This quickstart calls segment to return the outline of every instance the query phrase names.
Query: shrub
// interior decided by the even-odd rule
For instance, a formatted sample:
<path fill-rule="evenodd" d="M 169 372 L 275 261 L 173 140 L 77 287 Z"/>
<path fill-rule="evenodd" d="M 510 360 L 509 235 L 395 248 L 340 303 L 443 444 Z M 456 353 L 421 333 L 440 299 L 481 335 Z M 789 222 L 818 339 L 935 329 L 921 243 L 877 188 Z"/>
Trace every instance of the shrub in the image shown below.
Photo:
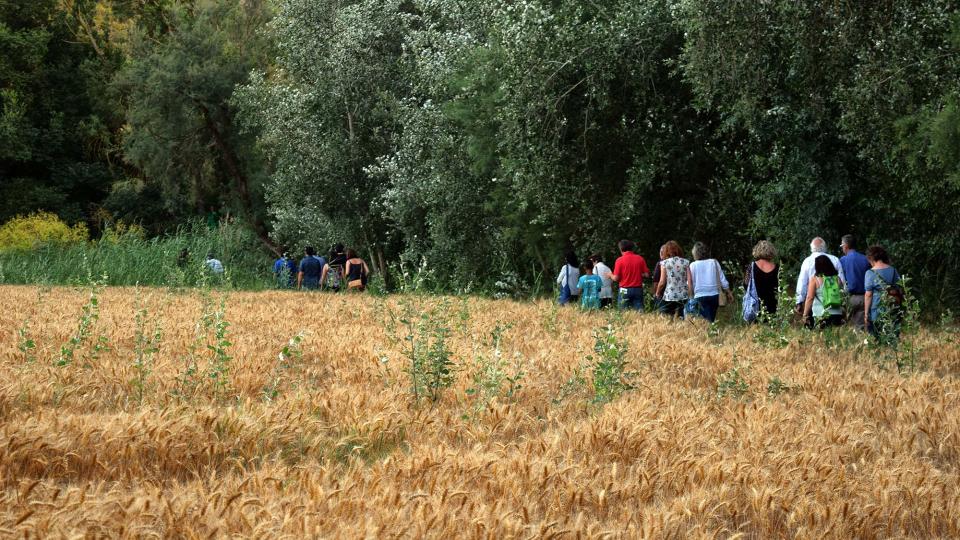
<path fill-rule="evenodd" d="M 89 234 L 85 224 L 79 223 L 71 227 L 58 218 L 55 214 L 47 212 L 38 212 L 25 216 L 17 216 L 0 226 L 0 252 L 17 251 L 26 251 L 49 245 L 66 245 L 81 244 L 87 241 Z"/>

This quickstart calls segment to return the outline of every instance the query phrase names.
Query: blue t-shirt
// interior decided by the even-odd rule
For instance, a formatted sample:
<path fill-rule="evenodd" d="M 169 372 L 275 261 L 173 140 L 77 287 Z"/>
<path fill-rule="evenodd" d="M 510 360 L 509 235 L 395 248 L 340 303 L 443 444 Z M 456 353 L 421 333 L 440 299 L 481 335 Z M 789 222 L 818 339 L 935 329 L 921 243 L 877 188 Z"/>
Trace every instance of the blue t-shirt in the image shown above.
<path fill-rule="evenodd" d="M 865 275 L 865 291 L 873 291 L 872 303 L 870 307 L 870 321 L 878 321 L 881 302 L 886 293 L 886 289 L 891 285 L 898 284 L 902 278 L 894 267 L 891 266 L 883 269 L 867 271 Z"/>
<path fill-rule="evenodd" d="M 603 287 L 603 279 L 596 275 L 591 274 L 581 276 L 578 281 L 577 287 L 580 291 L 581 307 L 585 309 L 596 309 L 600 307 L 600 292 Z"/>
<path fill-rule="evenodd" d="M 294 277 L 297 272 L 297 268 L 295 263 L 292 259 L 280 257 L 276 260 L 273 267 L 274 272 L 279 286 L 284 287 L 292 286 L 294 282 Z"/>
<path fill-rule="evenodd" d="M 313 256 L 306 256 L 300 261 L 299 271 L 303 273 L 302 287 L 310 289 L 314 289 L 319 287 L 321 275 L 326 262 L 323 257 Z"/>
<path fill-rule="evenodd" d="M 865 275 L 870 268 L 870 263 L 864 255 L 852 249 L 849 253 L 840 258 L 840 262 L 846 279 L 847 289 L 848 293 L 854 295 L 861 295 L 865 293 Z"/>

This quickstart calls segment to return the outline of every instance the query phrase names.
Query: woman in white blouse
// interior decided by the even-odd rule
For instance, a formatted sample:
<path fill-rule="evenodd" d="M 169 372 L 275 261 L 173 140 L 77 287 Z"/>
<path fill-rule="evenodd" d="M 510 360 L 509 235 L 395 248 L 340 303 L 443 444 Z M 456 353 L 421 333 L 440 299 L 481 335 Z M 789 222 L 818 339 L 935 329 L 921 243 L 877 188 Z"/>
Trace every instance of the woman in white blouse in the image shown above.
<path fill-rule="evenodd" d="M 579 290 L 577 286 L 580 275 L 579 266 L 579 260 L 573 252 L 568 252 L 565 256 L 565 263 L 559 273 L 556 281 L 560 290 L 558 300 L 558 304 L 563 305 L 570 303 L 576 304 L 579 297 Z"/>
<path fill-rule="evenodd" d="M 696 311 L 700 316 L 711 322 L 715 321 L 721 294 L 729 295 L 729 284 L 718 261 L 710 257 L 710 252 L 708 246 L 701 242 L 697 242 L 692 250 L 695 261 L 690 264 L 687 274 L 688 288 L 691 292 L 697 306 Z"/>

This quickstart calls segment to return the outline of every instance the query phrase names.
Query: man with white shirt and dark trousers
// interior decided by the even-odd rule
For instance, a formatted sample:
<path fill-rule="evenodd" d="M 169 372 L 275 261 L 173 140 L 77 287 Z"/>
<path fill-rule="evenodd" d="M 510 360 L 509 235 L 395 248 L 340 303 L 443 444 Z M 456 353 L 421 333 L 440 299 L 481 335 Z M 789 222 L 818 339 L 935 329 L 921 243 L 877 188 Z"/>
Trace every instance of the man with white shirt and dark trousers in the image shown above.
<path fill-rule="evenodd" d="M 807 289 L 810 279 L 815 273 L 815 262 L 816 258 L 822 255 L 828 257 L 833 265 L 837 269 L 841 284 L 841 287 L 845 287 L 846 280 L 843 268 L 839 259 L 833 255 L 826 253 L 826 242 L 820 237 L 816 237 L 811 241 L 810 248 L 811 253 L 802 263 L 796 286 L 796 309 L 797 313 L 802 313 L 804 304 L 807 294 Z"/>

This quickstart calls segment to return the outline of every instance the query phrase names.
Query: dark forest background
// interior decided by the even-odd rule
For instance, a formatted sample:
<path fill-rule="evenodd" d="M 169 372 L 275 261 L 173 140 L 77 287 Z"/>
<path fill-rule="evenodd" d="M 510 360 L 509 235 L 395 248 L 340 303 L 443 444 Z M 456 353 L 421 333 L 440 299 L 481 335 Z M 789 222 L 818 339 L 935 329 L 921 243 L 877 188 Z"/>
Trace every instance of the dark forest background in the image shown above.
<path fill-rule="evenodd" d="M 745 262 L 753 242 L 765 237 L 776 243 L 789 267 L 804 257 L 812 236 L 825 236 L 835 253 L 842 233 L 885 245 L 927 300 L 949 306 L 960 300 L 960 14 L 955 1 L 671 0 L 524 1 L 422 0 L 398 1 L 238 0 L 0 0 L 0 222 L 37 210 L 52 211 L 69 223 L 86 222 L 95 235 L 112 219 L 141 224 L 150 235 L 162 235 L 201 215 L 230 215 L 259 238 L 264 257 L 280 246 L 327 245 L 337 241 L 358 247 L 377 268 L 404 261 L 440 289 L 525 285 L 554 275 L 564 250 L 611 252 L 616 239 L 633 238 L 649 261 L 667 239 L 708 242 L 721 260 Z"/>

